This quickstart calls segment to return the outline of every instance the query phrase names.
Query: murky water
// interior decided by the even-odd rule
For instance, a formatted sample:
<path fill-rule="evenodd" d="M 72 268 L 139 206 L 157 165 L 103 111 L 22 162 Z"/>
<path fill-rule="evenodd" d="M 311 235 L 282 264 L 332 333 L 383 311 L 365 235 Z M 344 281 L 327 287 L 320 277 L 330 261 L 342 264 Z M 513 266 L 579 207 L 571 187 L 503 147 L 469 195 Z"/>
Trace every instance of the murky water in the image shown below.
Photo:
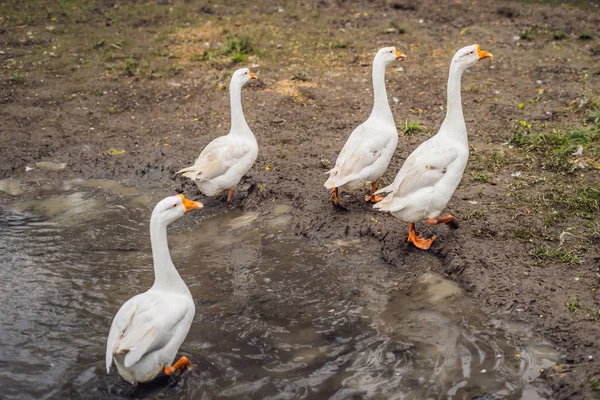
<path fill-rule="evenodd" d="M 3 398 L 38 398 L 333 399 L 520 399 L 547 398 L 543 387 L 534 381 L 542 369 L 551 367 L 560 358 L 556 350 L 534 336 L 526 325 L 517 322 L 501 323 L 485 317 L 454 283 L 429 273 L 402 290 L 390 278 L 392 268 L 380 261 L 378 244 L 366 241 L 334 241 L 321 247 L 285 233 L 291 221 L 290 204 L 277 204 L 269 215 L 208 208 L 185 216 L 170 227 L 169 239 L 173 261 L 191 290 L 197 304 L 194 324 L 180 351 L 191 359 L 194 367 L 178 379 L 166 378 L 133 388 L 114 373 L 107 376 L 104 365 L 105 340 L 114 314 L 129 297 L 147 289 L 153 281 L 148 225 L 152 205 L 165 193 L 144 194 L 110 181 L 68 181 L 59 189 L 46 191 L 42 200 L 0 205 L 0 339 L 0 384 Z"/>

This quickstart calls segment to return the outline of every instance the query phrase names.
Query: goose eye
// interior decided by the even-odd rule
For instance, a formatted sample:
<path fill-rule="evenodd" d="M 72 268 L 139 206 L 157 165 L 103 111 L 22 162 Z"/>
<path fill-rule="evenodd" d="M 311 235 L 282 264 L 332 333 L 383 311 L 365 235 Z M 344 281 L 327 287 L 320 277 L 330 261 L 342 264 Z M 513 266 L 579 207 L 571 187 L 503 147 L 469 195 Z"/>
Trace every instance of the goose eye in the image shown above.
<path fill-rule="evenodd" d="M 469 55 L 470 54 L 473 54 L 474 52 L 475 51 L 470 51 Z"/>
<path fill-rule="evenodd" d="M 249 74 L 247 73 L 249 72 L 245 72 L 245 75 Z"/>
<path fill-rule="evenodd" d="M 173 207 L 174 208 L 178 205 L 176 204 L 174 204 Z"/>

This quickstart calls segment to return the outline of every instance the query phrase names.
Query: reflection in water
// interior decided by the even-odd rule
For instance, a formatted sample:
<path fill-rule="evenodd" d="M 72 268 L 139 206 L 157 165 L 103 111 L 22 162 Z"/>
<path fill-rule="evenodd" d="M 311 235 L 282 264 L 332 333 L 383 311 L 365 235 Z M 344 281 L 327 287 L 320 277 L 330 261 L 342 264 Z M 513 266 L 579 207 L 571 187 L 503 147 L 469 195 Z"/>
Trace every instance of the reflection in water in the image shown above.
<path fill-rule="evenodd" d="M 520 322 L 501 323 L 487 319 L 455 284 L 435 274 L 426 274 L 405 289 L 397 289 L 390 278 L 390 267 L 379 261 L 377 244 L 369 241 L 336 241 L 323 248 L 286 234 L 291 218 L 291 205 L 280 205 L 269 215 L 228 210 L 216 215 L 205 209 L 174 224 L 168 234 L 174 262 L 196 300 L 196 318 L 180 352 L 189 356 L 195 367 L 176 380 L 167 379 L 133 388 L 116 375 L 106 376 L 104 362 L 105 341 L 113 315 L 129 297 L 148 288 L 153 280 L 148 225 L 150 214 L 147 203 L 157 200 L 146 195 L 114 197 L 114 192 L 72 192 L 38 201 L 15 203 L 0 209 L 0 299 L 5 310 L 0 315 L 0 386 L 7 398 L 136 398 L 331 399 L 544 398 L 545 394 L 533 382 L 541 370 L 558 362 L 556 350 L 539 340 Z M 103 189 L 120 188 L 112 184 L 103 184 Z M 85 184 L 77 187 L 99 187 Z"/>
<path fill-rule="evenodd" d="M 5 180 L 0 180 L 0 191 L 4 192 L 10 195 L 16 196 L 17 195 L 23 194 L 24 192 L 20 185 L 20 182 L 15 180 L 9 179 L 3 179 Z"/>
<path fill-rule="evenodd" d="M 76 187 L 91 188 L 98 188 L 108 190 L 113 192 L 117 194 L 126 195 L 133 195 L 137 193 L 137 189 L 133 187 L 129 187 L 125 186 L 118 182 L 113 180 L 101 179 L 90 179 L 86 180 L 80 179 L 72 179 L 64 182 L 63 186 L 65 190 L 69 190 Z"/>
<path fill-rule="evenodd" d="M 37 162 L 35 165 L 40 168 L 55 171 L 62 170 L 66 168 L 66 163 L 46 162 Z"/>

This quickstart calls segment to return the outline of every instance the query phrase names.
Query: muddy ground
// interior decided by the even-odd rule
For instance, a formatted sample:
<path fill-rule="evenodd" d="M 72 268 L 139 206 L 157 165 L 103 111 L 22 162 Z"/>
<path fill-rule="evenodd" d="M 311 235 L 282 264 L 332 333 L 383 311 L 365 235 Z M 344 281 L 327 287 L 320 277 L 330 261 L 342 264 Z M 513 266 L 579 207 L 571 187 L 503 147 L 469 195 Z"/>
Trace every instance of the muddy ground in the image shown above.
<path fill-rule="evenodd" d="M 294 206 L 292 231 L 316 241 L 367 236 L 381 241 L 381 256 L 395 271 L 400 284 L 431 269 L 459 282 L 486 312 L 498 318 L 524 320 L 566 353 L 565 361 L 542 374 L 559 400 L 600 397 L 600 274 L 600 154 L 600 13 L 597 2 L 539 3 L 476 1 L 264 1 L 214 2 L 163 0 L 147 2 L 10 0 L 0 3 L 0 178 L 18 179 L 24 187 L 39 187 L 73 177 L 114 179 L 140 188 L 167 187 L 203 201 L 207 207 L 222 208 L 224 199 L 204 199 L 194 185 L 175 175 L 177 170 L 190 164 L 210 140 L 229 131 L 228 77 L 235 68 L 248 65 L 260 78 L 242 90 L 246 117 L 260 144 L 258 161 L 235 193 L 234 207 L 269 213 L 275 201 L 291 201 Z M 388 95 L 402 138 L 383 183 L 391 181 L 407 156 L 418 144 L 436 132 L 444 116 L 447 67 L 455 49 L 476 42 L 496 56 L 475 66 L 463 77 L 463 101 L 472 155 L 461 184 L 447 209 L 461 220 L 460 229 L 435 228 L 440 237 L 428 252 L 407 245 L 405 224 L 362 203 L 363 193 L 341 192 L 350 212 L 335 211 L 323 185 L 327 171 L 353 128 L 367 117 L 372 104 L 370 61 L 378 47 L 395 44 L 408 58 L 387 68 Z M 35 166 L 44 161 L 67 163 L 64 170 L 54 171 Z M 17 196 L 0 193 L 4 203 L 38 195 L 32 190 Z"/>

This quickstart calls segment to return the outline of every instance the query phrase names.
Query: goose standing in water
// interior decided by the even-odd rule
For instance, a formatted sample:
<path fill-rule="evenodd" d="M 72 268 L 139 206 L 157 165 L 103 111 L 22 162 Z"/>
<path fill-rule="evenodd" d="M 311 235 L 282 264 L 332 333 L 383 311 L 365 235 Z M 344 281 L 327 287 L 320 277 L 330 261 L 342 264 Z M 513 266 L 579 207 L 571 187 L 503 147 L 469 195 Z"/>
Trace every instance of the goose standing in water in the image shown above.
<path fill-rule="evenodd" d="M 475 44 L 458 50 L 451 61 L 447 89 L 447 113 L 438 133 L 417 147 L 406 160 L 392 184 L 375 193 L 390 193 L 373 208 L 390 212 L 395 217 L 409 223 L 408 241 L 421 249 L 429 249 L 436 236 L 426 238 L 416 234 L 413 222 L 427 217 L 427 222 L 432 225 L 444 223 L 457 228 L 457 219 L 451 215 L 437 218 L 448 203 L 461 180 L 469 155 L 467 131 L 463 115 L 461 99 L 461 78 L 464 71 L 481 60 L 493 55 L 480 49 L 479 45 Z"/>
<path fill-rule="evenodd" d="M 192 365 L 184 355 L 173 365 L 174 359 L 190 328 L 195 312 L 195 305 L 189 289 L 178 273 L 171 260 L 167 240 L 167 226 L 190 210 L 202 208 L 203 204 L 186 199 L 182 194 L 163 199 L 155 206 L 150 222 L 150 232 L 154 265 L 155 280 L 153 286 L 147 291 L 130 298 L 119 310 L 114 318 L 107 341 L 106 358 L 106 366 L 108 374 L 114 361 L 122 378 L 133 384 L 153 380 L 161 371 L 168 375 Z"/>
<path fill-rule="evenodd" d="M 208 197 L 215 197 L 223 191 L 228 190 L 226 205 L 230 206 L 234 190 L 241 179 L 250 169 L 256 160 L 258 153 L 258 145 L 255 137 L 248 125 L 244 116 L 241 101 L 241 88 L 252 79 L 257 78 L 247 67 L 235 71 L 230 81 L 231 125 L 229 134 L 215 139 L 206 146 L 192 166 L 184 168 L 177 172 L 195 181 L 201 192 Z"/>
<path fill-rule="evenodd" d="M 386 171 L 397 145 L 398 135 L 395 122 L 388 102 L 385 84 L 385 67 L 396 59 L 407 57 L 392 47 L 387 47 L 379 50 L 373 60 L 372 74 L 374 97 L 374 102 L 371 114 L 366 121 L 357 127 L 350 136 L 338 156 L 334 168 L 328 171 L 329 177 L 324 186 L 331 191 L 333 204 L 340 209 L 346 209 L 339 199 L 339 188 L 350 190 L 355 190 L 371 183 L 371 194 L 365 197 L 365 201 L 375 203 L 383 199 L 375 195 L 377 181 Z"/>

